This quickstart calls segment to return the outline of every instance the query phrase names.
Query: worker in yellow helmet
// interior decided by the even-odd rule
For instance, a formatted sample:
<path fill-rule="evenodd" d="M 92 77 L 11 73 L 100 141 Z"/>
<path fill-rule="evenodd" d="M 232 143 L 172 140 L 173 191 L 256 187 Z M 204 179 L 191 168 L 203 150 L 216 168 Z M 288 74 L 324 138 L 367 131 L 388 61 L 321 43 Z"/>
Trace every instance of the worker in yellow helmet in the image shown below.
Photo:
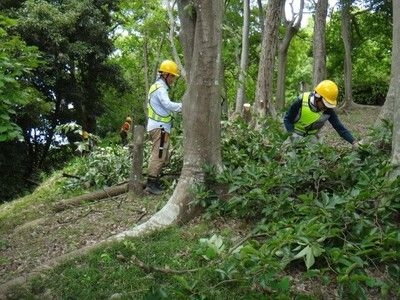
<path fill-rule="evenodd" d="M 123 146 L 127 145 L 128 141 L 128 134 L 130 130 L 132 122 L 132 121 L 131 117 L 127 116 L 122 126 L 121 127 L 120 132 L 121 142 Z"/>
<path fill-rule="evenodd" d="M 337 85 L 332 80 L 323 80 L 315 87 L 314 91 L 301 94 L 292 104 L 284 117 L 284 125 L 286 129 L 291 135 L 292 140 L 309 135 L 314 135 L 316 136 L 327 120 L 330 122 L 332 126 L 342 138 L 357 148 L 358 143 L 357 142 L 351 133 L 341 122 L 334 109 L 337 105 L 338 89 Z"/>
<path fill-rule="evenodd" d="M 147 112 L 148 116 L 147 131 L 152 142 L 152 149 L 150 155 L 148 166 L 148 176 L 145 191 L 152 194 L 161 194 L 163 189 L 159 181 L 159 177 L 163 167 L 167 164 L 169 156 L 169 137 L 172 126 L 172 113 L 177 112 L 181 112 L 182 108 L 182 103 L 174 102 L 169 98 L 168 91 L 173 83 L 180 76 L 177 64 L 171 60 L 164 60 L 160 65 L 158 71 L 159 75 L 154 84 L 150 87 L 148 95 Z"/>

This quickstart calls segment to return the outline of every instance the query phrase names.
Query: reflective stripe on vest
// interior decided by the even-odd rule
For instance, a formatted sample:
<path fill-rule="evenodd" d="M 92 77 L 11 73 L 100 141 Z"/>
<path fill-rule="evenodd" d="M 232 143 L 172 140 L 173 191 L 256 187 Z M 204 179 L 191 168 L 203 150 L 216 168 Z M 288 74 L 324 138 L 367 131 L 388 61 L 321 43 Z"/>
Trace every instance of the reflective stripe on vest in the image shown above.
<path fill-rule="evenodd" d="M 150 87 L 148 95 L 148 100 L 147 107 L 148 117 L 156 121 L 161 121 L 159 122 L 167 123 L 171 122 L 172 116 L 171 118 L 171 114 L 169 114 L 166 116 L 164 116 L 157 114 L 153 108 L 150 103 L 150 98 L 151 94 L 162 86 L 163 85 L 155 83 Z"/>
<path fill-rule="evenodd" d="M 295 123 L 295 131 L 296 131 L 302 134 L 313 134 L 317 133 L 319 129 L 308 129 L 313 127 L 311 126 L 318 121 L 321 117 L 323 113 L 324 112 L 315 112 L 310 109 L 309 104 L 308 102 L 310 93 L 304 93 L 303 96 L 302 102 L 302 106 L 300 112 L 300 116 L 299 120 Z"/>

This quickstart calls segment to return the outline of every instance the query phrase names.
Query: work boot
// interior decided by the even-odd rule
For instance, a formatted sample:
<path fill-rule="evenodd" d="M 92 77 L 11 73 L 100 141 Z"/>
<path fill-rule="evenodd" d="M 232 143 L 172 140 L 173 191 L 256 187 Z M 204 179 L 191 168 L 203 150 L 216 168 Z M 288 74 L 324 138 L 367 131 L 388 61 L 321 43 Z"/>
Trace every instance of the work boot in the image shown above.
<path fill-rule="evenodd" d="M 158 178 L 149 176 L 147 182 L 146 186 L 145 191 L 151 194 L 158 195 L 162 194 L 163 192 L 163 191 L 159 183 Z"/>

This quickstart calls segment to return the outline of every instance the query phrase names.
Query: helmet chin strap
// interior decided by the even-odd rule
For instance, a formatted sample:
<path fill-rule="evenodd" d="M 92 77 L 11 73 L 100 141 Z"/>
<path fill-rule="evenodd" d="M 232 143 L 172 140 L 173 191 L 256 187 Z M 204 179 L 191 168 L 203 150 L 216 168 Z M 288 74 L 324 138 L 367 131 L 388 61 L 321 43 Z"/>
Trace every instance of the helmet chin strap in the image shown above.
<path fill-rule="evenodd" d="M 170 74 L 169 73 L 165 73 L 161 73 L 161 77 L 164 81 L 170 90 L 170 88 L 171 88 L 169 84 L 167 79 Z M 167 75 L 165 76 L 164 74 L 165 74 Z"/>
<path fill-rule="evenodd" d="M 310 105 L 312 110 L 316 112 L 317 111 L 319 110 L 315 102 L 315 95 L 314 97 L 315 92 L 313 93 L 312 94 L 310 98 Z"/>

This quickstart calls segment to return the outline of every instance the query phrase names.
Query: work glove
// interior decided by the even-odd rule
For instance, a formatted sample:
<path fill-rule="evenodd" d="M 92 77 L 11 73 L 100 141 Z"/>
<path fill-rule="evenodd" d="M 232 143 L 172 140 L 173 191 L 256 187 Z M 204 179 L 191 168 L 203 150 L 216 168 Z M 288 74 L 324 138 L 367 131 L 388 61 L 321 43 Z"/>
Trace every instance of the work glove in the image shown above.
<path fill-rule="evenodd" d="M 303 138 L 303 136 L 298 134 L 294 132 L 290 137 L 291 141 L 296 141 L 302 138 Z"/>

